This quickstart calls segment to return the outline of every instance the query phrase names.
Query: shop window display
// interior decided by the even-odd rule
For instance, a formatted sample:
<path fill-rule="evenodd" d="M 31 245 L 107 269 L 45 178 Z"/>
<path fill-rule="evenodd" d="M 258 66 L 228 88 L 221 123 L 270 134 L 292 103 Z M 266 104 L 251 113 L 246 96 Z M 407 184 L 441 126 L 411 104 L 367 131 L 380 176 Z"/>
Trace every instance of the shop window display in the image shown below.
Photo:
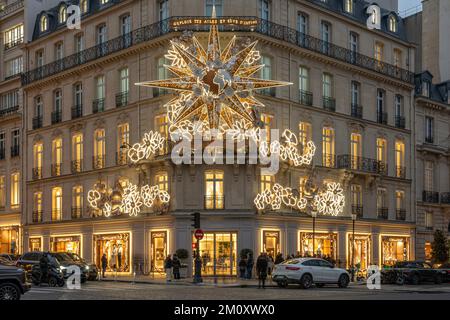
<path fill-rule="evenodd" d="M 352 247 L 353 234 L 349 234 L 348 237 L 348 256 L 347 254 L 348 259 L 347 263 L 350 268 L 352 261 L 352 254 L 354 251 L 354 257 L 353 262 L 356 268 L 360 270 L 366 270 L 370 264 L 370 259 L 371 251 L 370 253 L 371 243 L 371 235 L 361 235 L 355 234 L 354 250 Z"/>
<path fill-rule="evenodd" d="M 42 251 L 42 243 L 41 238 L 30 238 L 29 241 L 29 250 L 32 251 Z"/>
<path fill-rule="evenodd" d="M 164 272 L 164 261 L 167 255 L 167 231 L 159 231 L 157 232 L 151 232 L 151 252 L 152 262 L 151 267 L 153 272 L 156 271 Z"/>
<path fill-rule="evenodd" d="M 18 242 L 17 244 L 19 237 L 19 227 L 17 226 L 8 226 L 6 227 L 0 227 L 0 253 L 4 253 L 17 254 L 18 252 Z"/>
<path fill-rule="evenodd" d="M 101 259 L 104 253 L 106 254 L 107 260 L 107 272 L 130 272 L 130 233 L 118 233 L 116 234 L 102 234 L 94 235 L 95 251 L 95 261 L 97 266 L 101 269 Z"/>
<path fill-rule="evenodd" d="M 427 261 L 431 261 L 432 257 L 432 249 L 431 244 L 430 242 L 426 242 L 425 245 L 425 260 Z"/>
<path fill-rule="evenodd" d="M 80 256 L 80 236 L 65 236 L 63 237 L 51 237 L 50 241 L 51 247 L 51 251 L 56 252 L 64 252 L 75 253 Z"/>
<path fill-rule="evenodd" d="M 276 255 L 280 252 L 280 232 L 278 231 L 268 231 L 264 230 L 263 233 L 263 251 L 265 252 L 274 259 L 275 259 Z"/>
<path fill-rule="evenodd" d="M 314 250 L 313 247 L 313 233 L 309 233 L 301 232 L 300 235 L 300 250 L 302 256 L 311 256 L 316 255 L 320 257 L 329 259 L 336 260 L 337 244 L 337 235 L 333 233 L 323 233 L 315 232 Z"/>
<path fill-rule="evenodd" d="M 409 260 L 409 237 L 396 237 L 382 236 L 382 265 L 387 265 L 389 266 L 394 264 L 398 261 L 405 261 Z"/>

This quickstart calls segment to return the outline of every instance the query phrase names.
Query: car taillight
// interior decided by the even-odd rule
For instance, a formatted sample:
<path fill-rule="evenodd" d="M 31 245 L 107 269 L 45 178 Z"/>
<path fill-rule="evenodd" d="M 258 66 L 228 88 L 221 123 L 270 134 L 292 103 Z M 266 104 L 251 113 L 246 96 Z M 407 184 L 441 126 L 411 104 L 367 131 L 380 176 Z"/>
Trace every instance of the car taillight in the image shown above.
<path fill-rule="evenodd" d="M 301 269 L 300 267 L 288 266 L 286 266 L 286 270 L 288 270 L 297 271 Z"/>

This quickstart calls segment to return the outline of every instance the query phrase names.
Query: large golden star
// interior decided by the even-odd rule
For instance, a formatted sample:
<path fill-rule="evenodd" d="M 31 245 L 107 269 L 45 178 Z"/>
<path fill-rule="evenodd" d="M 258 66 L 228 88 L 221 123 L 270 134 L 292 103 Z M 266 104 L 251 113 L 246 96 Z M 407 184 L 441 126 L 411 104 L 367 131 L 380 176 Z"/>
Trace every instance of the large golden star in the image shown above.
<path fill-rule="evenodd" d="M 235 35 L 225 48 L 221 50 L 217 25 L 212 25 L 210 29 L 207 48 L 203 47 L 194 35 L 186 45 L 175 41 L 171 41 L 171 48 L 165 56 L 172 63 L 163 66 L 177 76 L 173 78 L 137 83 L 136 85 L 174 90 L 179 92 L 178 96 L 166 104 L 169 124 L 172 130 L 186 125 L 191 126 L 196 121 L 200 121 L 212 129 L 232 128 L 236 121 L 244 120 L 247 128 L 256 126 L 259 121 L 256 109 L 264 105 L 253 96 L 253 90 L 289 85 L 293 83 L 261 79 L 251 76 L 265 66 L 257 63 L 260 59 L 259 51 L 255 50 L 257 40 L 239 51 Z M 213 18 L 215 18 L 215 12 L 213 8 Z"/>

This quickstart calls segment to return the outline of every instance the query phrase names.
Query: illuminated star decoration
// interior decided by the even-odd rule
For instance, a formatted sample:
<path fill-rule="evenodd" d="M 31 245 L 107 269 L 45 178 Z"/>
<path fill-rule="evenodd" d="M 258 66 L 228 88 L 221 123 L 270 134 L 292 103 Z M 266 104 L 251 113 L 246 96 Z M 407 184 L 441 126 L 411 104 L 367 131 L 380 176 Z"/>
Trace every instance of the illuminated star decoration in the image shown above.
<path fill-rule="evenodd" d="M 163 65 L 177 77 L 139 83 L 136 85 L 174 90 L 178 93 L 177 97 L 166 104 L 170 132 L 174 132 L 181 127 L 192 127 L 192 123 L 199 121 L 208 125 L 206 130 L 227 128 L 231 129 L 237 120 L 242 120 L 246 123 L 246 127 L 255 126 L 259 123 L 257 108 L 264 106 L 253 95 L 253 90 L 289 85 L 292 83 L 261 79 L 252 76 L 265 66 L 258 63 L 260 55 L 256 48 L 257 40 L 239 51 L 235 35 L 222 51 L 220 44 L 218 26 L 213 24 L 210 28 L 207 47 L 203 47 L 194 35 L 186 45 L 176 41 L 171 41 L 171 48 L 165 56 L 171 65 Z M 216 17 L 214 8 L 212 18 Z"/>

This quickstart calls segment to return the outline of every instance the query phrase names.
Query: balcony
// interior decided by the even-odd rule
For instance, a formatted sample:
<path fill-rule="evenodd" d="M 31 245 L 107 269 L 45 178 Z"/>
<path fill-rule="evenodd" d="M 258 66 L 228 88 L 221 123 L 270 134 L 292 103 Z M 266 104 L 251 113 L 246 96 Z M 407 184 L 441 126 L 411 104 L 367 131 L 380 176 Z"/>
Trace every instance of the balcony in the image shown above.
<path fill-rule="evenodd" d="M 127 105 L 128 105 L 128 91 L 127 91 L 120 93 L 116 94 L 115 98 L 116 102 L 116 107 L 123 107 Z"/>
<path fill-rule="evenodd" d="M 19 109 L 19 105 L 5 108 L 1 108 L 0 111 L 0 117 L 2 117 L 17 113 Z"/>
<path fill-rule="evenodd" d="M 388 208 L 384 207 L 382 207 L 377 209 L 378 218 L 380 219 L 387 220 L 388 218 Z"/>
<path fill-rule="evenodd" d="M 59 111 L 52 111 L 51 116 L 51 121 L 52 125 L 58 123 L 62 121 L 62 111 L 58 110 Z"/>
<path fill-rule="evenodd" d="M 101 99 L 97 99 L 93 101 L 92 106 L 92 111 L 94 114 L 97 113 L 102 112 L 104 111 L 105 99 L 103 98 Z"/>
<path fill-rule="evenodd" d="M 381 124 L 385 124 L 385 125 L 387 124 L 387 120 L 388 116 L 386 112 L 377 112 L 377 122 Z"/>
<path fill-rule="evenodd" d="M 1 149 L 0 150 L 0 160 L 4 160 L 6 156 L 6 150 L 7 149 L 3 148 Z"/>
<path fill-rule="evenodd" d="M 42 179 L 42 167 L 36 167 L 32 169 L 32 179 L 35 180 Z"/>
<path fill-rule="evenodd" d="M 358 219 L 363 217 L 363 206 L 361 205 L 352 205 L 352 214 L 356 215 Z"/>
<path fill-rule="evenodd" d="M 60 209 L 53 209 L 52 211 L 52 215 L 51 220 L 54 221 L 61 221 L 62 219 L 62 210 Z"/>
<path fill-rule="evenodd" d="M 323 108 L 328 111 L 335 112 L 336 110 L 336 102 L 334 98 L 330 97 L 323 97 Z"/>
<path fill-rule="evenodd" d="M 396 116 L 395 119 L 395 127 L 403 129 L 405 129 L 405 123 L 406 125 L 405 118 L 406 117 L 400 116 Z"/>
<path fill-rule="evenodd" d="M 81 159 L 79 160 L 72 160 L 71 163 L 71 172 L 74 173 L 78 173 L 82 171 L 82 161 Z"/>
<path fill-rule="evenodd" d="M 450 204 L 450 192 L 445 192 L 447 193 L 441 193 L 440 198 L 441 198 L 440 201 L 441 199 L 441 204 Z"/>
<path fill-rule="evenodd" d="M 116 165 L 127 165 L 128 163 L 128 159 L 127 150 L 122 150 L 124 151 L 120 151 L 116 152 Z"/>
<path fill-rule="evenodd" d="M 404 209 L 396 209 L 396 220 L 405 221 L 406 219 L 406 210 Z"/>
<path fill-rule="evenodd" d="M 432 136 L 426 136 L 425 139 L 425 143 L 433 144 L 434 142 L 434 137 Z"/>
<path fill-rule="evenodd" d="M 20 145 L 15 145 L 11 146 L 11 157 L 18 157 L 20 154 Z"/>
<path fill-rule="evenodd" d="M 425 203 L 439 203 L 439 192 L 429 191 L 424 190 L 422 193 L 422 201 Z"/>
<path fill-rule="evenodd" d="M 276 88 L 274 87 L 270 88 L 268 88 L 257 90 L 257 92 L 263 95 L 272 96 L 270 97 L 275 97 L 276 95 Z"/>
<path fill-rule="evenodd" d="M 348 155 L 339 155 L 337 158 L 337 167 L 341 169 L 345 169 L 361 171 L 370 173 L 379 174 L 384 174 L 386 170 L 383 162 L 373 159 L 363 157 Z"/>
<path fill-rule="evenodd" d="M 299 103 L 300 103 L 307 106 L 312 106 L 313 100 L 313 96 L 312 92 L 307 91 L 299 90 Z"/>
<path fill-rule="evenodd" d="M 405 179 L 406 177 L 406 167 L 402 166 L 396 166 L 396 177 L 398 178 Z"/>
<path fill-rule="evenodd" d="M 42 128 L 43 124 L 43 117 L 41 116 L 37 116 L 32 119 L 32 126 L 33 130 L 37 129 Z"/>
<path fill-rule="evenodd" d="M 82 216 L 82 207 L 71 207 L 71 218 L 74 219 L 80 219 Z"/>
<path fill-rule="evenodd" d="M 355 118 L 362 119 L 363 115 L 363 110 L 362 106 L 356 104 L 352 104 L 351 107 L 351 116 Z"/>
<path fill-rule="evenodd" d="M 56 163 L 58 164 L 52 164 L 51 167 L 51 173 L 52 177 L 59 176 L 61 175 L 61 171 L 62 165 L 61 163 Z"/>
<path fill-rule="evenodd" d="M 23 43 L 24 38 L 23 37 L 19 37 L 21 38 L 18 38 L 10 42 L 4 44 L 4 47 L 5 51 L 15 47 Z"/>
<path fill-rule="evenodd" d="M 42 222 L 42 218 L 43 214 L 42 210 L 37 210 L 32 212 L 32 222 L 35 223 L 40 223 Z"/>
<path fill-rule="evenodd" d="M 76 105 L 72 107 L 71 112 L 72 119 L 74 119 L 82 117 L 83 113 L 83 106 L 81 105 Z"/>
<path fill-rule="evenodd" d="M 322 157 L 322 166 L 324 167 L 335 168 L 336 166 L 336 157 L 335 155 L 327 154 L 323 154 Z"/>
<path fill-rule="evenodd" d="M 212 196 L 205 196 L 204 199 L 204 208 L 207 209 L 220 210 L 224 209 L 224 196 L 214 195 L 210 195 Z"/>
<path fill-rule="evenodd" d="M 0 10 L 0 19 L 1 19 L 14 12 L 24 7 L 24 0 L 19 0 L 15 2 L 8 5 L 4 7 Z"/>
<path fill-rule="evenodd" d="M 93 156 L 93 168 L 96 169 L 101 169 L 105 167 L 105 162 L 106 158 L 105 155 L 101 155 L 99 156 Z"/>

